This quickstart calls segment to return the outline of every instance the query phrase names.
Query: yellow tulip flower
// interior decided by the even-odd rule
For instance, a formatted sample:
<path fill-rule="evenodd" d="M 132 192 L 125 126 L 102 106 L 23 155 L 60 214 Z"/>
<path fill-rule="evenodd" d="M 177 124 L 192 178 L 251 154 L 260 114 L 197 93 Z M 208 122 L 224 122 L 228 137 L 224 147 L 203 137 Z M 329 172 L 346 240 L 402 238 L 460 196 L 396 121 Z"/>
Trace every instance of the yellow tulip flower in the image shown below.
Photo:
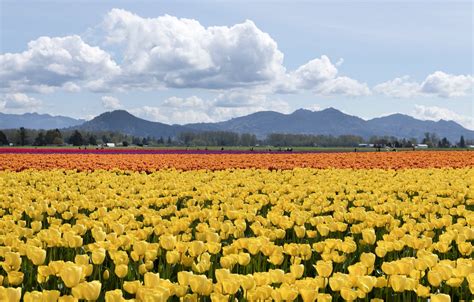
<path fill-rule="evenodd" d="M 140 281 L 136 280 L 137 281 L 125 281 L 123 284 L 123 288 L 127 293 L 132 294 L 136 294 L 136 293 L 138 289 L 141 285 Z"/>
<path fill-rule="evenodd" d="M 24 276 L 23 272 L 15 271 L 9 271 L 7 274 L 7 280 L 10 286 L 11 285 L 16 286 L 21 284 L 23 281 Z"/>
<path fill-rule="evenodd" d="M 0 285 L 0 299 L 1 301 L 16 302 L 20 301 L 21 297 L 21 287 L 14 288 L 12 287 L 8 287 L 6 288 Z"/>
<path fill-rule="evenodd" d="M 119 289 L 116 290 L 108 291 L 105 293 L 105 302 L 121 302 L 125 301 L 123 297 L 123 294 L 121 290 Z"/>
<path fill-rule="evenodd" d="M 362 231 L 362 240 L 367 244 L 372 245 L 375 243 L 376 239 L 376 237 L 374 229 L 365 229 L 363 230 Z"/>
<path fill-rule="evenodd" d="M 316 265 L 314 265 L 315 268 L 319 276 L 327 278 L 328 277 L 331 275 L 333 268 L 332 262 L 330 261 L 325 261 L 319 260 L 321 261 L 317 261 Z"/>
<path fill-rule="evenodd" d="M 82 277 L 82 267 L 79 266 L 71 263 L 72 264 L 65 265 L 60 272 L 59 275 L 66 286 L 70 288 L 74 287 L 78 285 Z"/>
<path fill-rule="evenodd" d="M 432 294 L 430 297 L 430 301 L 433 302 L 450 302 L 451 300 L 450 296 L 446 294 Z"/>
<path fill-rule="evenodd" d="M 120 278 L 124 278 L 128 273 L 128 265 L 122 264 L 118 264 L 120 265 L 115 266 L 114 272 L 116 276 Z"/>
<path fill-rule="evenodd" d="M 93 281 L 89 282 L 83 282 L 79 284 L 72 288 L 72 294 L 75 298 L 79 299 L 83 299 L 89 301 L 93 301 L 97 300 L 100 294 L 101 286 L 102 286 L 100 282 L 98 281 Z"/>

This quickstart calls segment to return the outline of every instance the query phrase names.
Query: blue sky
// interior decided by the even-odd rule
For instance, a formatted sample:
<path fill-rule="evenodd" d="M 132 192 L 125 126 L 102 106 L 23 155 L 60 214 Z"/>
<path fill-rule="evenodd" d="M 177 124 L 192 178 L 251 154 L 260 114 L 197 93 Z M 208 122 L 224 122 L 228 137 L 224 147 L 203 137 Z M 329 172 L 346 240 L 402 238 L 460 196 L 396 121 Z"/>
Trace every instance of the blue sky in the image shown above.
<path fill-rule="evenodd" d="M 180 1 L 17 1 L 1 1 L 0 52 L 0 111 L 12 113 L 39 112 L 89 118 L 104 111 L 121 108 L 147 119 L 170 123 L 180 123 L 223 120 L 261 110 L 288 112 L 301 108 L 316 110 L 328 107 L 334 107 L 350 114 L 368 118 L 399 112 L 423 119 L 450 119 L 473 129 L 473 43 L 472 38 L 473 6 L 471 1 L 335 1 Z"/>

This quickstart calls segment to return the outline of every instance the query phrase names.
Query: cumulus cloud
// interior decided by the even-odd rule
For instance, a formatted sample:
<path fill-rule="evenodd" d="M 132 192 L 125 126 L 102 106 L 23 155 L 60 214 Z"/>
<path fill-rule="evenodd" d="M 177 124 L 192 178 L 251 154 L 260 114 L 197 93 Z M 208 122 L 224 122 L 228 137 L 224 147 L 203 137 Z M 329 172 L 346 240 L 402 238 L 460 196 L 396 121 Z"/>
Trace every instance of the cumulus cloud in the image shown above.
<path fill-rule="evenodd" d="M 105 109 L 110 110 L 114 110 L 122 108 L 122 104 L 120 102 L 116 97 L 108 96 L 103 96 L 101 99 L 102 105 Z"/>
<path fill-rule="evenodd" d="M 270 110 L 288 113 L 291 107 L 285 102 L 277 99 L 270 99 L 263 95 L 247 95 L 242 91 L 231 91 L 233 92 L 220 94 L 215 98 L 208 100 L 203 99 L 196 96 L 184 97 L 171 97 L 164 101 L 161 107 L 153 106 L 144 106 L 131 109 L 130 112 L 146 119 L 171 124 L 179 124 L 203 122 L 217 122 L 252 113 L 257 111 Z"/>
<path fill-rule="evenodd" d="M 334 65 L 330 60 L 328 56 L 323 55 L 319 58 L 314 59 L 302 65 L 295 70 L 284 75 L 274 84 L 276 92 L 285 93 L 296 93 L 302 90 L 312 90 L 315 94 L 325 96 L 338 95 L 349 96 L 353 97 L 370 95 L 371 91 L 367 85 L 356 80 L 345 76 L 338 76 L 338 71 L 337 67 L 344 63 L 342 58 Z"/>
<path fill-rule="evenodd" d="M 412 80 L 407 76 L 398 78 L 376 85 L 373 89 L 374 92 L 386 96 L 400 98 L 410 98 L 418 96 L 435 96 L 445 98 L 461 97 L 472 94 L 474 87 L 474 77 L 470 75 L 456 75 L 450 74 L 440 71 L 436 71 L 426 77 L 422 83 L 418 83 Z"/>
<path fill-rule="evenodd" d="M 342 95 L 354 97 L 361 96 L 366 96 L 371 94 L 370 90 L 366 83 L 361 83 L 355 80 L 348 77 L 339 77 L 326 81 L 322 83 L 315 88 L 315 93 L 326 96 L 335 95 Z"/>
<path fill-rule="evenodd" d="M 415 105 L 412 115 L 416 118 L 424 120 L 430 120 L 437 121 L 441 120 L 454 121 L 469 129 L 474 129 L 474 117 L 472 116 L 462 115 L 445 108 L 434 106 Z"/>
<path fill-rule="evenodd" d="M 283 65 L 283 54 L 278 50 L 276 42 L 266 33 L 262 31 L 250 20 L 229 27 L 225 26 L 204 27 L 198 21 L 166 15 L 155 18 L 144 18 L 122 9 L 113 9 L 108 13 L 103 22 L 107 43 L 117 45 L 123 49 L 123 67 L 129 76 L 125 81 L 131 81 L 130 85 L 143 85 L 143 81 L 148 84 L 160 81 L 169 87 L 185 87 L 224 88 L 259 84 L 269 82 L 280 74 L 285 72 Z"/>
<path fill-rule="evenodd" d="M 39 100 L 22 93 L 10 93 L 4 95 L 0 100 L 0 109 L 7 111 L 18 112 L 29 111 L 37 109 L 42 105 L 42 102 Z"/>
<path fill-rule="evenodd" d="M 474 77 L 470 75 L 454 75 L 445 73 L 441 71 L 437 71 L 428 76 L 421 85 L 421 92 L 428 94 L 434 94 L 439 96 L 448 98 L 451 97 L 458 97 L 467 95 L 472 94 L 474 87 Z"/>
<path fill-rule="evenodd" d="M 80 84 L 93 90 L 98 89 L 97 81 L 104 80 L 104 76 L 109 77 L 118 74 L 120 70 L 119 66 L 113 61 L 108 53 L 98 47 L 87 45 L 78 35 L 62 37 L 41 37 L 28 43 L 28 50 L 20 53 L 10 53 L 0 54 L 0 87 L 15 91 L 23 91 L 52 92 L 56 88 L 63 87 L 70 91 L 78 90 Z"/>
<path fill-rule="evenodd" d="M 377 85 L 373 89 L 374 93 L 380 94 L 391 97 L 402 98 L 410 98 L 416 96 L 420 93 L 420 88 L 421 90 L 420 84 L 410 80 L 410 76 L 402 76 L 404 77 L 399 77 Z"/>

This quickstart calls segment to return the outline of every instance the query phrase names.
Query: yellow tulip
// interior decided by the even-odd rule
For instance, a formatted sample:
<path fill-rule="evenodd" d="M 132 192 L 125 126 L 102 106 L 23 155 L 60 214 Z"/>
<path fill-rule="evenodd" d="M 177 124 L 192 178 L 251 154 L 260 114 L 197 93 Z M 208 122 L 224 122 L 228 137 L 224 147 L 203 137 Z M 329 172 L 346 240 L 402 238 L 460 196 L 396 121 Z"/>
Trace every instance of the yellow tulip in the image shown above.
<path fill-rule="evenodd" d="M 202 254 L 206 249 L 206 245 L 201 241 L 193 241 L 190 246 L 188 251 L 191 256 L 192 257 L 196 257 Z"/>
<path fill-rule="evenodd" d="M 55 302 L 59 299 L 60 293 L 58 290 L 43 290 L 42 293 L 42 302 Z"/>
<path fill-rule="evenodd" d="M 23 272 L 15 271 L 11 271 L 7 273 L 7 278 L 9 285 L 14 285 L 12 286 L 20 285 L 23 281 L 24 276 Z"/>
<path fill-rule="evenodd" d="M 41 301 L 42 299 L 42 293 L 37 291 L 32 291 L 34 292 L 26 292 L 23 298 L 23 301 L 26 302 L 30 302 Z"/>
<path fill-rule="evenodd" d="M 328 278 L 331 275 L 333 268 L 332 262 L 330 261 L 324 261 L 321 260 L 317 261 L 317 262 L 315 266 L 314 266 L 319 276 Z"/>
<path fill-rule="evenodd" d="M 166 254 L 166 260 L 168 264 L 177 264 L 179 262 L 181 255 L 176 251 L 167 251 Z"/>
<path fill-rule="evenodd" d="M 362 230 L 362 237 L 363 241 L 367 244 L 372 245 L 375 243 L 376 239 L 376 237 L 374 229 L 366 229 Z"/>
<path fill-rule="evenodd" d="M 123 297 L 123 294 L 121 290 L 119 289 L 116 290 L 108 291 L 105 293 L 105 302 L 121 302 L 125 301 Z"/>
<path fill-rule="evenodd" d="M 372 267 L 374 266 L 376 258 L 376 255 L 372 253 L 362 253 L 360 256 L 360 260 L 367 268 Z"/>
<path fill-rule="evenodd" d="M 451 278 L 446 281 L 446 284 L 452 287 L 460 287 L 464 280 L 463 278 L 459 278 L 453 277 L 455 278 Z"/>
<path fill-rule="evenodd" d="M 94 250 L 93 250 L 91 255 L 92 261 L 95 265 L 99 265 L 103 263 L 105 259 L 106 255 L 106 250 L 103 248 L 98 248 Z"/>
<path fill-rule="evenodd" d="M 76 298 L 70 295 L 65 295 L 67 296 L 62 296 L 58 298 L 58 302 L 76 302 L 80 301 Z"/>
<path fill-rule="evenodd" d="M 108 280 L 110 276 L 109 270 L 105 269 L 102 275 L 102 277 L 106 280 Z"/>
<path fill-rule="evenodd" d="M 318 296 L 318 290 L 313 288 L 300 288 L 299 291 L 300 295 L 304 302 L 315 302 Z"/>
<path fill-rule="evenodd" d="M 136 293 L 138 289 L 141 285 L 140 281 L 136 280 L 137 281 L 125 281 L 123 284 L 123 288 L 127 293 L 132 294 L 136 294 Z"/>
<path fill-rule="evenodd" d="M 430 270 L 427 277 L 430 284 L 435 287 L 439 287 L 439 286 L 443 280 L 441 275 L 438 271 Z"/>
<path fill-rule="evenodd" d="M 120 278 L 124 278 L 128 273 L 128 265 L 122 264 L 115 266 L 114 272 L 116 276 Z"/>
<path fill-rule="evenodd" d="M 5 260 L 4 259 L 3 266 L 4 270 L 8 272 L 11 271 L 15 271 L 19 270 L 22 262 L 20 255 L 18 253 L 10 252 L 6 252 L 4 256 Z"/>
<path fill-rule="evenodd" d="M 0 285 L 0 300 L 5 301 L 12 302 L 16 302 L 20 301 L 21 297 L 21 287 L 16 288 L 10 287 L 8 287 L 6 288 Z"/>
<path fill-rule="evenodd" d="M 245 266 L 249 264 L 251 259 L 250 254 L 246 253 L 239 253 L 238 256 L 238 261 L 239 265 L 244 266 Z"/>
<path fill-rule="evenodd" d="M 289 286 L 290 285 L 283 284 L 279 289 L 279 290 L 284 301 L 293 301 L 297 298 L 298 294 L 299 294 L 297 290 Z"/>
<path fill-rule="evenodd" d="M 392 289 L 396 292 L 403 292 L 406 288 L 407 283 L 407 279 L 405 276 L 399 275 L 392 275 L 391 277 L 390 275 L 389 283 Z"/>
<path fill-rule="evenodd" d="M 239 282 L 237 280 L 233 279 L 224 279 L 226 280 L 222 280 L 222 286 L 223 294 L 229 294 L 233 295 L 239 290 L 240 286 Z"/>
<path fill-rule="evenodd" d="M 29 246 L 27 249 L 27 257 L 32 261 L 34 265 L 38 266 L 43 264 L 45 260 L 46 256 L 46 251 L 42 249 L 35 246 Z"/>
<path fill-rule="evenodd" d="M 291 275 L 292 273 L 296 280 L 302 277 L 304 273 L 304 265 L 300 264 L 294 264 L 290 266 L 290 269 Z"/>
<path fill-rule="evenodd" d="M 72 288 L 72 294 L 75 298 L 79 299 L 83 299 L 89 301 L 93 301 L 97 300 L 100 294 L 101 287 L 101 283 L 98 281 L 93 281 L 91 282 L 83 282 L 79 284 Z"/>
<path fill-rule="evenodd" d="M 359 276 L 357 279 L 357 285 L 363 292 L 367 294 L 367 293 L 371 292 L 377 281 L 377 278 L 373 276 Z"/>
<path fill-rule="evenodd" d="M 82 277 L 82 267 L 81 267 L 77 265 L 72 264 L 64 266 L 59 274 L 60 277 L 63 281 L 66 286 L 70 288 L 74 287 L 78 285 Z"/>
<path fill-rule="evenodd" d="M 430 288 L 422 285 L 420 284 L 418 284 L 415 289 L 416 294 L 420 297 L 429 297 L 430 295 Z"/>
<path fill-rule="evenodd" d="M 358 295 L 356 291 L 350 288 L 346 287 L 342 287 L 340 291 L 341 297 L 346 301 L 353 301 L 357 299 L 358 297 Z"/>
<path fill-rule="evenodd" d="M 170 235 L 162 235 L 164 236 L 160 236 L 160 241 L 159 239 L 160 245 L 160 246 L 169 251 L 174 249 L 174 248 L 176 244 L 176 239 L 174 236 Z"/>
<path fill-rule="evenodd" d="M 348 269 L 350 275 L 358 276 L 362 276 L 366 274 L 367 274 L 367 267 L 363 264 L 359 262 L 359 263 L 354 264 L 349 266 Z"/>
<path fill-rule="evenodd" d="M 451 300 L 450 296 L 446 294 L 432 294 L 430 297 L 430 301 L 433 302 L 450 302 Z"/>
<path fill-rule="evenodd" d="M 330 294 L 319 293 L 317 296 L 317 302 L 331 302 L 332 300 L 332 298 Z"/>

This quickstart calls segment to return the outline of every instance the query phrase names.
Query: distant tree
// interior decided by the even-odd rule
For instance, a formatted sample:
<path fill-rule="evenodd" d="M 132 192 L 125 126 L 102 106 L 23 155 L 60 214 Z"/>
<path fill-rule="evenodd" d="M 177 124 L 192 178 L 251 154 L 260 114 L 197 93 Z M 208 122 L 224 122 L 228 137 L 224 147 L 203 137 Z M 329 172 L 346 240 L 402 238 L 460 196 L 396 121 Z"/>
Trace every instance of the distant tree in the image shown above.
<path fill-rule="evenodd" d="M 88 144 L 91 145 L 97 145 L 97 140 L 95 135 L 91 134 L 88 139 Z"/>
<path fill-rule="evenodd" d="M 141 143 L 140 139 L 137 137 L 133 137 L 132 140 L 132 144 L 136 145 L 140 145 Z"/>
<path fill-rule="evenodd" d="M 122 146 L 127 147 L 129 146 L 129 143 L 127 141 L 123 141 L 122 144 Z"/>
<path fill-rule="evenodd" d="M 171 136 L 168 136 L 167 143 L 169 145 L 173 144 L 172 143 L 172 141 Z"/>
<path fill-rule="evenodd" d="M 8 145 L 9 143 L 9 142 L 4 132 L 0 131 L 0 145 Z"/>
<path fill-rule="evenodd" d="M 73 145 L 74 146 L 80 146 L 85 144 L 84 140 L 81 133 L 77 130 L 75 130 L 72 135 L 71 135 L 69 139 L 69 143 Z"/>
<path fill-rule="evenodd" d="M 157 140 L 157 144 L 164 144 L 164 140 L 162 136 L 159 136 L 161 137 Z"/>
<path fill-rule="evenodd" d="M 34 145 L 39 146 L 44 146 L 46 145 L 46 141 L 44 133 L 41 130 L 41 133 L 40 131 L 34 141 Z"/>
<path fill-rule="evenodd" d="M 143 138 L 141 143 L 143 144 L 141 145 L 148 145 L 149 142 L 147 138 Z"/>
<path fill-rule="evenodd" d="M 465 148 L 466 146 L 466 145 L 465 141 L 464 136 L 462 136 L 460 137 L 459 146 L 461 148 Z"/>
<path fill-rule="evenodd" d="M 448 148 L 452 145 L 451 144 L 447 138 L 445 137 L 443 137 L 443 139 L 439 141 L 438 146 L 442 148 Z"/>
<path fill-rule="evenodd" d="M 63 140 L 62 135 L 59 129 L 56 129 L 52 130 L 48 130 L 45 135 L 45 138 L 46 144 L 51 145 L 49 144 L 58 145 L 63 144 Z"/>
<path fill-rule="evenodd" d="M 26 145 L 27 137 L 27 133 L 25 128 L 24 127 L 20 127 L 19 132 L 19 144 L 23 146 Z"/>

